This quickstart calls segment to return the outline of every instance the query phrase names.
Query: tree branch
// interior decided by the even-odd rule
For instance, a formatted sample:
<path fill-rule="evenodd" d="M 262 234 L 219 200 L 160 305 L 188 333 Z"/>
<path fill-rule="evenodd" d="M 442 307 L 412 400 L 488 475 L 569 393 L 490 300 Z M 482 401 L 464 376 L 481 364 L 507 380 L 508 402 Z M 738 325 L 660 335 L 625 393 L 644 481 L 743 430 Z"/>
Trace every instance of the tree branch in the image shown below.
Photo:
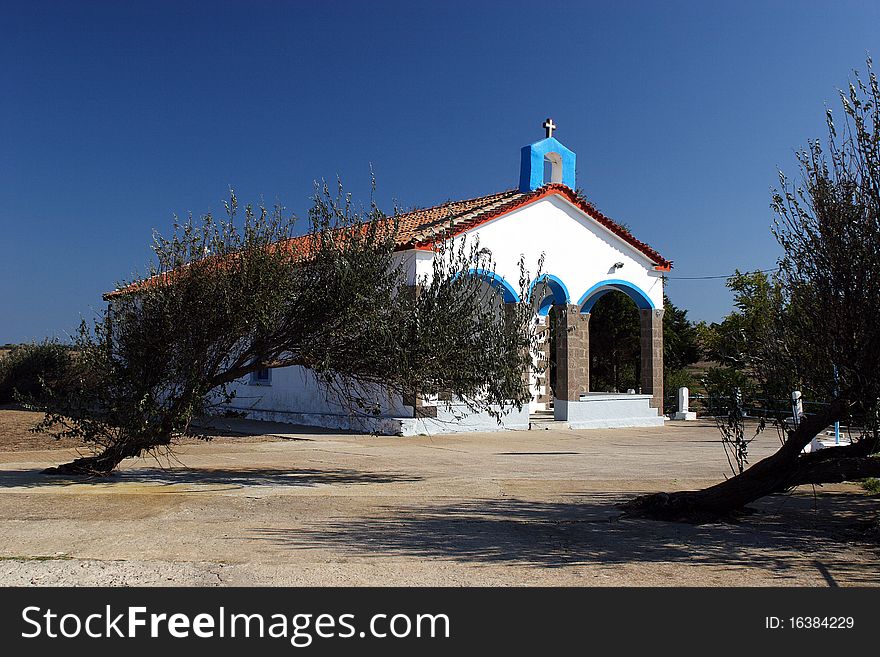
<path fill-rule="evenodd" d="M 845 400 L 837 398 L 819 412 L 803 417 L 795 430 L 791 432 L 778 454 L 784 458 L 792 459 L 798 458 L 804 448 L 822 431 L 830 424 L 842 418 L 848 406 Z"/>
<path fill-rule="evenodd" d="M 837 483 L 858 480 L 870 477 L 880 477 L 880 458 L 870 457 L 854 457 L 829 459 L 803 464 L 792 476 L 790 482 L 792 486 L 810 484 Z M 830 448 L 826 451 L 831 451 L 839 448 Z"/>

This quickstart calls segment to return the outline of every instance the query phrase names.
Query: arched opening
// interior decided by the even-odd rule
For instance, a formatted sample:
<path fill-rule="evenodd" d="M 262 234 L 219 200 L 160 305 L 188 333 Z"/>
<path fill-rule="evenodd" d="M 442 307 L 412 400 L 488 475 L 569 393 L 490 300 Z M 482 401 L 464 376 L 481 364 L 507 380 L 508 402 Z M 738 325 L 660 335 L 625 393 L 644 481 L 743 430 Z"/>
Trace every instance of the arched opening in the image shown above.
<path fill-rule="evenodd" d="M 631 391 L 639 391 L 641 384 L 641 344 L 640 315 L 638 306 L 628 295 L 616 289 L 600 295 L 592 304 L 589 323 L 589 388 L 591 392 L 624 393 Z"/>
<path fill-rule="evenodd" d="M 578 302 L 582 316 L 587 318 L 588 328 L 579 334 L 578 353 L 568 359 L 567 365 L 579 386 L 569 383 L 565 392 L 568 400 L 578 400 L 579 391 L 614 393 L 635 392 L 652 396 L 650 405 L 658 409 L 662 408 L 663 381 L 663 309 L 655 307 L 650 297 L 636 285 L 622 279 L 609 279 L 596 284 L 586 291 Z"/>
<path fill-rule="evenodd" d="M 560 154 L 555 152 L 549 152 L 544 155 L 543 164 L 543 184 L 554 183 L 561 183 L 563 180 L 563 171 L 562 158 Z"/>
<path fill-rule="evenodd" d="M 476 269 L 470 269 L 468 274 L 476 277 L 500 294 L 501 298 L 504 303 L 515 303 L 519 301 L 519 296 L 513 286 L 501 276 L 490 270 Z"/>
<path fill-rule="evenodd" d="M 464 289 L 469 299 L 476 299 L 483 307 L 495 312 L 497 317 L 504 317 L 507 305 L 520 302 L 520 296 L 509 282 L 492 270 L 471 268 L 465 272 L 457 272 L 453 280 Z M 412 417 L 437 417 L 438 401 L 450 401 L 454 399 L 452 391 L 440 389 L 434 395 L 426 395 L 416 391 L 405 392 L 400 400 L 401 404 L 412 408 Z M 415 294 L 419 294 L 418 288 L 414 285 L 410 291 Z"/>
<path fill-rule="evenodd" d="M 582 313 L 590 313 L 596 302 L 607 293 L 617 290 L 627 295 L 636 305 L 641 310 L 654 309 L 654 305 L 649 296 L 642 290 L 628 281 L 617 279 L 608 279 L 594 285 L 585 292 L 578 302 Z"/>
<path fill-rule="evenodd" d="M 551 274 L 545 274 L 535 279 L 530 288 L 529 299 L 535 309 L 534 328 L 536 339 L 536 350 L 532 357 L 532 371 L 528 374 L 531 390 L 530 413 L 552 412 L 555 394 L 557 369 L 557 315 L 553 308 L 565 307 L 571 303 L 569 292 L 564 283 L 557 277 Z"/>

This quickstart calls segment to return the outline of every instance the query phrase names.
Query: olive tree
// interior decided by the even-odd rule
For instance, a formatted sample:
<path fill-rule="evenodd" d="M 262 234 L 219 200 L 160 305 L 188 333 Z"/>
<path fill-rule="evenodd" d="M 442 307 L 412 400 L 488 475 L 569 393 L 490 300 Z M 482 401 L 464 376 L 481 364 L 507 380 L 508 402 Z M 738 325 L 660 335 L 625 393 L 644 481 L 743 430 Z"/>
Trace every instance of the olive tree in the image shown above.
<path fill-rule="evenodd" d="M 638 498 L 625 505 L 629 512 L 664 518 L 712 517 L 732 513 L 758 498 L 805 484 L 832 483 L 880 475 L 878 452 L 878 401 L 880 397 L 880 322 L 876 321 L 880 300 L 880 90 L 869 59 L 866 81 L 856 73 L 852 83 L 841 93 L 842 119 L 838 122 L 829 109 L 826 116 L 828 134 L 824 144 L 814 139 L 798 154 L 799 176 L 793 181 L 783 174 L 771 205 L 777 216 L 772 232 L 785 253 L 768 288 L 761 330 L 739 349 L 743 370 L 750 372 L 764 396 L 777 397 L 797 388 L 809 398 L 825 402 L 796 423 L 781 425 L 784 440 L 778 451 L 725 481 L 704 490 L 655 494 Z M 803 448 L 835 421 L 843 421 L 852 428 L 852 443 L 805 453 Z"/>
<path fill-rule="evenodd" d="M 418 281 L 408 280 L 398 248 L 396 217 L 382 214 L 374 203 L 358 210 L 341 188 L 317 188 L 306 234 L 294 237 L 295 221 L 280 207 L 244 207 L 243 217 L 234 193 L 221 220 L 208 215 L 176 224 L 172 236 L 153 238 L 157 263 L 146 275 L 124 282 L 109 296 L 107 314 L 79 329 L 76 366 L 62 385 L 54 386 L 40 406 L 46 415 L 36 430 L 82 439 L 94 452 L 52 470 L 57 473 L 105 474 L 113 470 L 123 459 L 170 447 L 178 435 L 189 432 L 194 420 L 208 415 L 231 400 L 235 381 L 259 369 L 297 365 L 311 369 L 321 386 L 345 402 L 351 413 L 377 414 L 383 402 L 393 397 L 446 393 L 443 397 L 463 399 L 469 411 L 488 411 L 498 416 L 502 405 L 527 403 L 529 394 L 523 378 L 531 351 L 530 310 L 523 305 L 503 307 L 499 296 L 479 277 L 467 273 L 492 269 L 491 254 L 476 243 L 451 240 L 442 228 L 435 236 L 433 273 Z M 521 284 L 526 290 L 529 282 L 523 266 Z"/>

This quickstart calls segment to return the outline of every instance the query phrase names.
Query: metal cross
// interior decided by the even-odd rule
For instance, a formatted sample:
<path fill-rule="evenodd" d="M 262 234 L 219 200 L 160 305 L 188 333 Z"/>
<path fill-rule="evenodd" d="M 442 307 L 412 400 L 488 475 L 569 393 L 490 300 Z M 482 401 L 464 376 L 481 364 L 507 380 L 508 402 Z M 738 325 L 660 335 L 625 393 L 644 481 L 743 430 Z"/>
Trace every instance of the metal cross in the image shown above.
<path fill-rule="evenodd" d="M 546 134 L 546 138 L 552 137 L 553 130 L 557 129 L 557 125 L 553 123 L 553 119 L 548 117 L 543 124 Z"/>

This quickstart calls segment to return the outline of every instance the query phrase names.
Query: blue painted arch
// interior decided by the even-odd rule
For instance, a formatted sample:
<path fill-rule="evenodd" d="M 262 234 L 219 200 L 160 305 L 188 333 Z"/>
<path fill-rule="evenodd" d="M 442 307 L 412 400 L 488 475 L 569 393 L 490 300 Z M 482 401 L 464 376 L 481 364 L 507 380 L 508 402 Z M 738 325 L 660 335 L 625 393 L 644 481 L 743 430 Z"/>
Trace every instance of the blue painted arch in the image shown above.
<path fill-rule="evenodd" d="M 636 304 L 639 309 L 654 309 L 655 305 L 647 294 L 640 288 L 631 282 L 620 279 L 610 279 L 600 282 L 594 285 L 585 292 L 578 301 L 582 313 L 590 313 L 597 300 L 610 291 L 619 291 L 628 295 Z"/>
<path fill-rule="evenodd" d="M 515 303 L 520 301 L 519 295 L 510 283 L 493 271 L 481 269 L 469 269 L 468 274 L 482 279 L 492 287 L 500 290 L 504 303 Z"/>
<path fill-rule="evenodd" d="M 529 302 L 541 302 L 536 312 L 540 316 L 546 316 L 549 310 L 552 305 L 567 305 L 571 303 L 569 291 L 561 279 L 551 274 L 542 274 L 531 283 L 529 290 Z M 533 298 L 537 287 L 539 290 L 545 290 L 550 293 L 540 299 Z"/>

